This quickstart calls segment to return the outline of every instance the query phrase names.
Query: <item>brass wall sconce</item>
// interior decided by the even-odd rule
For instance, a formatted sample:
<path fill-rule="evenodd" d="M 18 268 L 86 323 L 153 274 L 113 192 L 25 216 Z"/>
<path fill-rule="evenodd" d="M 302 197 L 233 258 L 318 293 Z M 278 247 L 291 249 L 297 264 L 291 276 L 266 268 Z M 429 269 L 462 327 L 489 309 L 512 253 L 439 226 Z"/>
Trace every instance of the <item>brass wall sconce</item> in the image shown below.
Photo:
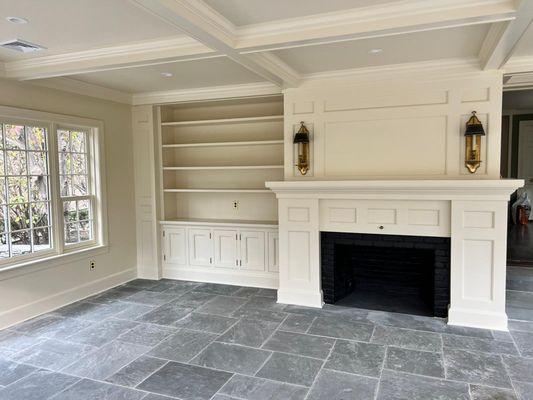
<path fill-rule="evenodd" d="M 470 173 L 475 173 L 481 164 L 481 137 L 486 135 L 482 124 L 476 115 L 476 111 L 472 111 L 472 115 L 466 123 L 465 138 L 465 165 Z"/>
<path fill-rule="evenodd" d="M 296 165 L 299 171 L 302 175 L 306 175 L 309 169 L 309 143 L 310 141 L 309 136 L 309 132 L 302 120 L 300 127 L 298 131 L 294 136 L 293 142 L 297 147 L 297 153 L 298 161 Z"/>

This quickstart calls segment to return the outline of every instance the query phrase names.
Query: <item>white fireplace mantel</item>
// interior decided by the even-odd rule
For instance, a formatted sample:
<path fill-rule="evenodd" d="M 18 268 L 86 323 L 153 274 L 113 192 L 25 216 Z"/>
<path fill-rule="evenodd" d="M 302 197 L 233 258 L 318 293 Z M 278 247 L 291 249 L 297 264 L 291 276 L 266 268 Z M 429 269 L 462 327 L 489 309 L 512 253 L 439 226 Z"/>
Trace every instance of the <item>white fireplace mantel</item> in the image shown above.
<path fill-rule="evenodd" d="M 320 272 L 320 231 L 427 236 L 445 236 L 451 238 L 451 297 L 448 318 L 449 324 L 501 330 L 507 330 L 507 317 L 505 311 L 507 210 L 509 195 L 525 183 L 521 180 L 436 180 L 283 181 L 279 182 L 267 182 L 266 186 L 275 192 L 278 199 L 279 215 L 280 254 L 278 302 L 315 307 L 323 307 Z"/>

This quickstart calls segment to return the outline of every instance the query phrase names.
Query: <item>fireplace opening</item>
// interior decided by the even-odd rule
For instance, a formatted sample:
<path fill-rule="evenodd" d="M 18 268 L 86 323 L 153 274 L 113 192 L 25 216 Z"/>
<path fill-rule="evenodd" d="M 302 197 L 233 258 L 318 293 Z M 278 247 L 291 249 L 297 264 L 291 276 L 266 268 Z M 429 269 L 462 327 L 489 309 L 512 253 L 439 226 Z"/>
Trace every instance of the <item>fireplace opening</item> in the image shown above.
<path fill-rule="evenodd" d="M 449 259 L 450 243 L 449 238 L 341 233 L 321 232 L 322 289 L 325 303 L 369 309 L 397 312 L 428 316 L 446 317 L 449 300 L 449 291 L 450 263 Z"/>

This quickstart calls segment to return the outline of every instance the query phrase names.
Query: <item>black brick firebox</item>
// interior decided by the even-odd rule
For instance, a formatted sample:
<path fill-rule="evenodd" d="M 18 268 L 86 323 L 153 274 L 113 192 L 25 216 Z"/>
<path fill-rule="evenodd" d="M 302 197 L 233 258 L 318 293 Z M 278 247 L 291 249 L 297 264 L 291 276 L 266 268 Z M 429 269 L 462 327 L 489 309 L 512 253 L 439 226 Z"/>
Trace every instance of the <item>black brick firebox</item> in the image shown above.
<path fill-rule="evenodd" d="M 326 232 L 321 232 L 321 271 L 324 302 L 331 304 L 336 303 L 342 305 L 431 316 L 446 317 L 450 296 L 450 238 Z"/>

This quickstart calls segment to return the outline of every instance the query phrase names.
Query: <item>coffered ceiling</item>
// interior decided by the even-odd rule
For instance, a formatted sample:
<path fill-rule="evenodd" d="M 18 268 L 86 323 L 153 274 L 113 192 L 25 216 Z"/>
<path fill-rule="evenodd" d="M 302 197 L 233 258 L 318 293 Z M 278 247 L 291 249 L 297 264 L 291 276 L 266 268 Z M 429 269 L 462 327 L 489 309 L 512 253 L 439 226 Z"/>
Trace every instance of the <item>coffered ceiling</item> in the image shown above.
<path fill-rule="evenodd" d="M 129 99 L 155 92 L 192 90 L 220 86 L 262 84 L 279 89 L 297 86 L 316 75 L 394 65 L 414 65 L 419 62 L 440 64 L 443 60 L 476 64 L 480 70 L 505 68 L 509 83 L 520 75 L 533 72 L 533 0 L 202 0 L 1 0 L 0 5 L 0 42 L 21 39 L 43 46 L 44 50 L 32 53 L 21 53 L 0 48 L 0 73 L 6 79 L 28 80 L 35 83 L 75 90 L 91 87 L 92 96 L 102 87 L 107 98 L 111 90 L 117 93 L 114 99 Z M 20 17 L 24 23 L 9 22 L 7 17 Z"/>

